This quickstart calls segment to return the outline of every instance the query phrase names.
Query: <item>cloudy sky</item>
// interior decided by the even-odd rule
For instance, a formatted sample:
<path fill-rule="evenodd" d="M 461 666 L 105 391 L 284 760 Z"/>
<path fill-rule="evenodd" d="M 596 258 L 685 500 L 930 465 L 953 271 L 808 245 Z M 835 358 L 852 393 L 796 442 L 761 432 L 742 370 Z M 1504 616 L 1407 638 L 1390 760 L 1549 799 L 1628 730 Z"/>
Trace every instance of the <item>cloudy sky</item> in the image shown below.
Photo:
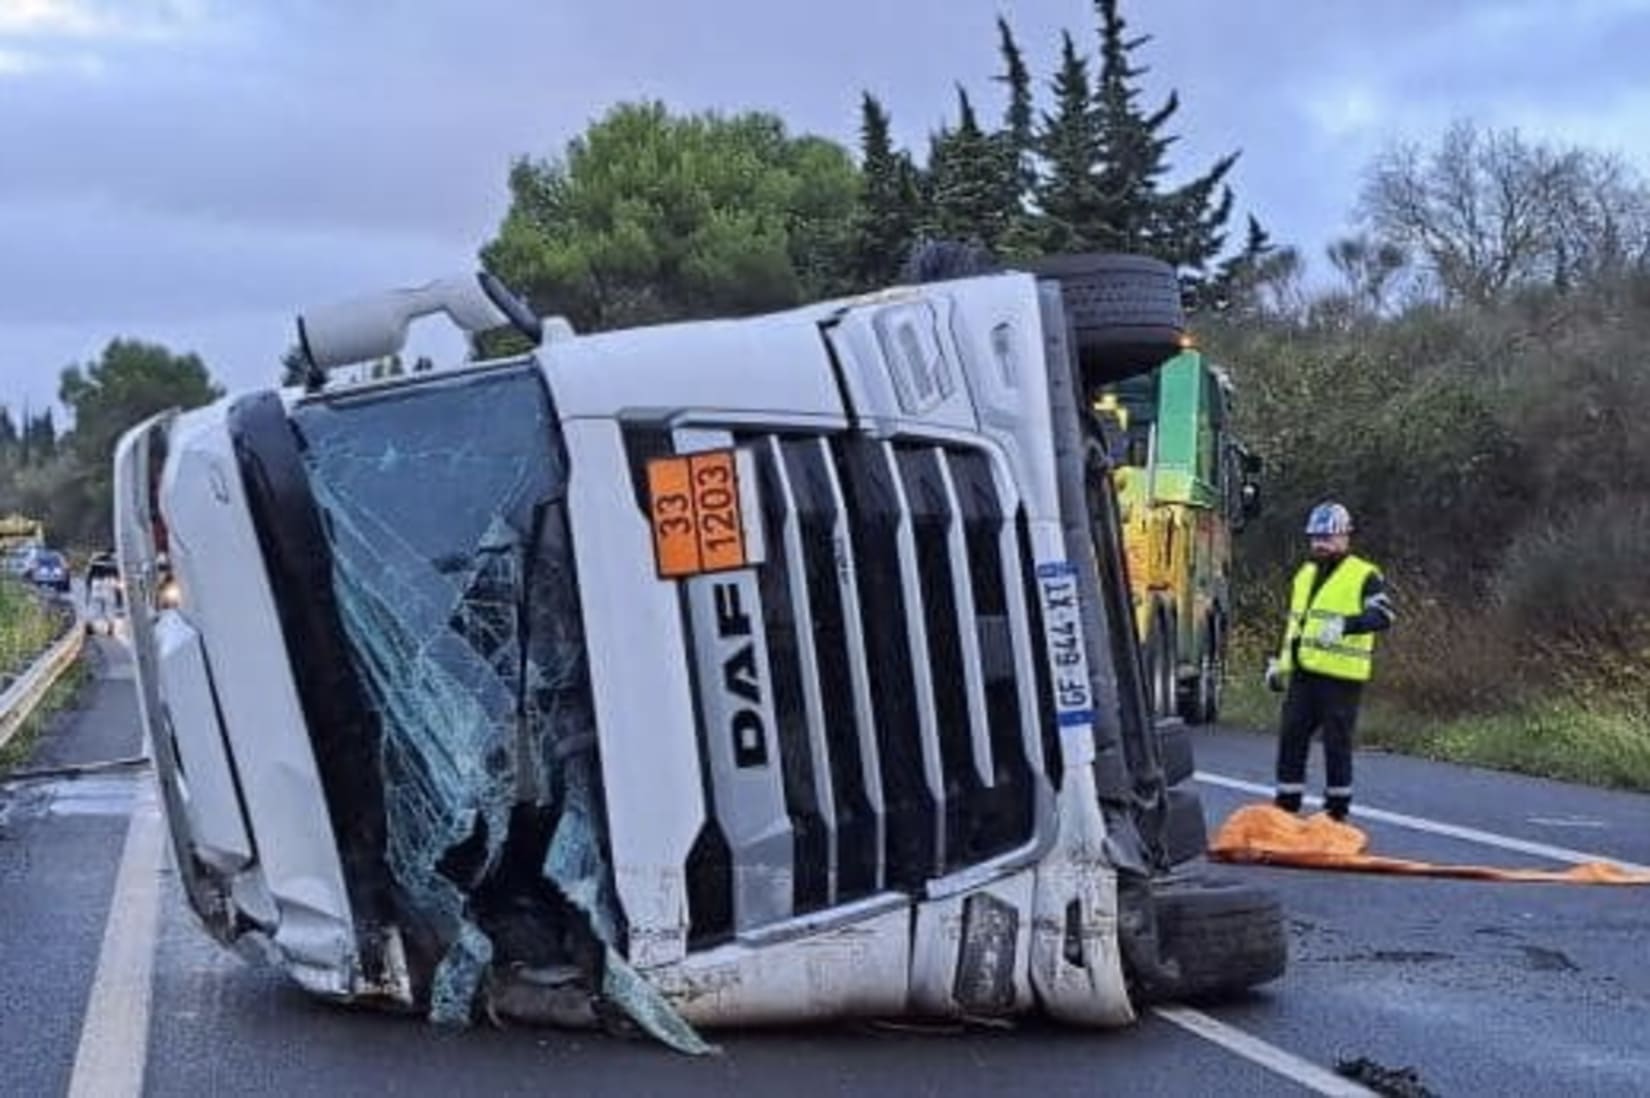
<path fill-rule="evenodd" d="M 995 112 L 995 16 L 1007 13 L 1042 80 L 1050 72 L 1062 27 L 1092 46 L 1094 18 L 1088 0 L 707 0 L 698 4 L 644 0 L 0 0 L 0 404 L 51 401 L 62 365 L 91 358 L 112 335 L 133 335 L 199 351 L 232 388 L 263 384 L 275 375 L 297 306 L 467 269 L 504 212 L 506 165 L 517 154 L 549 155 L 615 100 L 657 96 L 676 108 L 773 109 L 799 128 L 853 142 L 860 89 L 874 90 L 892 110 L 901 139 L 919 148 L 952 107 L 956 81 L 966 83 L 983 111 Z M 1144 52 L 1151 94 L 1181 90 L 1179 160 L 1191 171 L 1232 148 L 1244 152 L 1234 177 L 1240 207 L 1313 256 L 1345 225 L 1362 165 L 1393 137 L 1427 140 L 1457 116 L 1617 150 L 1650 172 L 1650 0 L 1125 0 L 1132 28 L 1157 36 Z"/>

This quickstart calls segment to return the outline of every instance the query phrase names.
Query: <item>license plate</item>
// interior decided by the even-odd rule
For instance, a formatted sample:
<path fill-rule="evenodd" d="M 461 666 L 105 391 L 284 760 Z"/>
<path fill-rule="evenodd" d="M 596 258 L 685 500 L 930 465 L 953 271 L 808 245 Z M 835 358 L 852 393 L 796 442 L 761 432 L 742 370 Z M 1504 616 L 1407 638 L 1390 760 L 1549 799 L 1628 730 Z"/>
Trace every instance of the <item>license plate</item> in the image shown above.
<path fill-rule="evenodd" d="M 758 561 L 745 522 L 746 496 L 755 489 L 748 456 L 739 451 L 725 449 L 651 460 L 647 466 L 650 518 L 659 577 L 672 579 L 742 568 Z"/>
<path fill-rule="evenodd" d="M 1076 568 L 1067 561 L 1038 563 L 1036 571 L 1043 615 L 1045 637 L 1058 723 L 1061 727 L 1090 727 L 1095 716 L 1081 620 Z"/>

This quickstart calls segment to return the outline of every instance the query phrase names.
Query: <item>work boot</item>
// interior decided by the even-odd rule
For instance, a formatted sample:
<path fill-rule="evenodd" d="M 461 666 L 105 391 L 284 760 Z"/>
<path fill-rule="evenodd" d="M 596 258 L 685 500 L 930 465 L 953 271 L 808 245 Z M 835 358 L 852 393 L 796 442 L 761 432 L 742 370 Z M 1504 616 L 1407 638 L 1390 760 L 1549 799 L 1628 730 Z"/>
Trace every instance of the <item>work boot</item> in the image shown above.
<path fill-rule="evenodd" d="M 1277 792 L 1274 797 L 1274 806 L 1290 814 L 1298 814 L 1301 808 L 1303 795 L 1298 792 Z"/>
<path fill-rule="evenodd" d="M 1345 822 L 1350 813 L 1351 799 L 1350 795 L 1330 795 L 1325 798 L 1325 810 L 1331 819 L 1337 822 Z"/>

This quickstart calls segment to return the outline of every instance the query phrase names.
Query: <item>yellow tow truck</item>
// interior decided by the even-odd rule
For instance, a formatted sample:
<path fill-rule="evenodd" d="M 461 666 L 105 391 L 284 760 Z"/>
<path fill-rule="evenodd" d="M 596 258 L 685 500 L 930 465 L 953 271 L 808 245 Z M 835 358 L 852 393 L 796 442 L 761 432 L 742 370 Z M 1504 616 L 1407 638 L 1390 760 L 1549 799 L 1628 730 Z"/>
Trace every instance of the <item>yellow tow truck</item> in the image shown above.
<path fill-rule="evenodd" d="M 1259 460 L 1233 435 L 1231 420 L 1234 387 L 1226 371 L 1208 361 L 1187 338 L 1180 353 L 1155 370 L 1105 388 L 1095 398 L 1094 411 L 1112 427 L 1114 477 L 1120 501 L 1128 574 L 1143 656 L 1148 699 L 1156 718 L 1180 716 L 1193 725 L 1217 720 L 1231 609 L 1230 583 L 1232 538 L 1259 509 Z"/>

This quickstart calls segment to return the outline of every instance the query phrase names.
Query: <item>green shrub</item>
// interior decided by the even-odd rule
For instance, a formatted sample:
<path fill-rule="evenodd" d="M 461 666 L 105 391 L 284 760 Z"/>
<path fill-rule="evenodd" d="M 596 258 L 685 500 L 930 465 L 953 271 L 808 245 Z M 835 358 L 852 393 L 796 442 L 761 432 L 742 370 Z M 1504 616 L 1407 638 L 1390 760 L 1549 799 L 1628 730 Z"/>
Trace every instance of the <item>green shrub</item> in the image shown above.
<path fill-rule="evenodd" d="M 1544 644 L 1554 651 L 1600 649 L 1603 656 L 1638 656 L 1650 651 L 1650 578 L 1646 574 L 1646 547 L 1650 545 L 1650 504 L 1641 499 L 1614 497 L 1583 507 L 1566 516 L 1541 521 L 1525 529 L 1506 555 L 1498 584 L 1505 628 Z"/>
<path fill-rule="evenodd" d="M 1365 713 L 1371 741 L 1473 761 L 1618 783 L 1639 781 L 1650 703 L 1650 584 L 1642 562 L 1650 542 L 1650 434 L 1641 423 L 1650 405 L 1650 279 L 1629 278 L 1568 292 L 1536 288 L 1484 306 L 1420 305 L 1391 318 L 1329 312 L 1207 326 L 1203 341 L 1238 381 L 1237 424 L 1264 461 L 1265 511 L 1236 542 L 1232 718 L 1275 720 L 1275 701 L 1251 683 L 1282 628 L 1289 577 L 1306 550 L 1299 527 L 1310 505 L 1329 496 L 1347 503 L 1359 524 L 1356 549 L 1383 565 L 1400 614 L 1396 629 L 1382 641 Z M 1620 768 L 1598 757 L 1600 749 L 1618 753 Z"/>
<path fill-rule="evenodd" d="M 1568 698 L 1553 698 L 1521 710 L 1459 719 L 1436 729 L 1420 750 L 1435 758 L 1599 785 L 1650 791 L 1650 710 L 1617 703 L 1594 706 Z"/>

